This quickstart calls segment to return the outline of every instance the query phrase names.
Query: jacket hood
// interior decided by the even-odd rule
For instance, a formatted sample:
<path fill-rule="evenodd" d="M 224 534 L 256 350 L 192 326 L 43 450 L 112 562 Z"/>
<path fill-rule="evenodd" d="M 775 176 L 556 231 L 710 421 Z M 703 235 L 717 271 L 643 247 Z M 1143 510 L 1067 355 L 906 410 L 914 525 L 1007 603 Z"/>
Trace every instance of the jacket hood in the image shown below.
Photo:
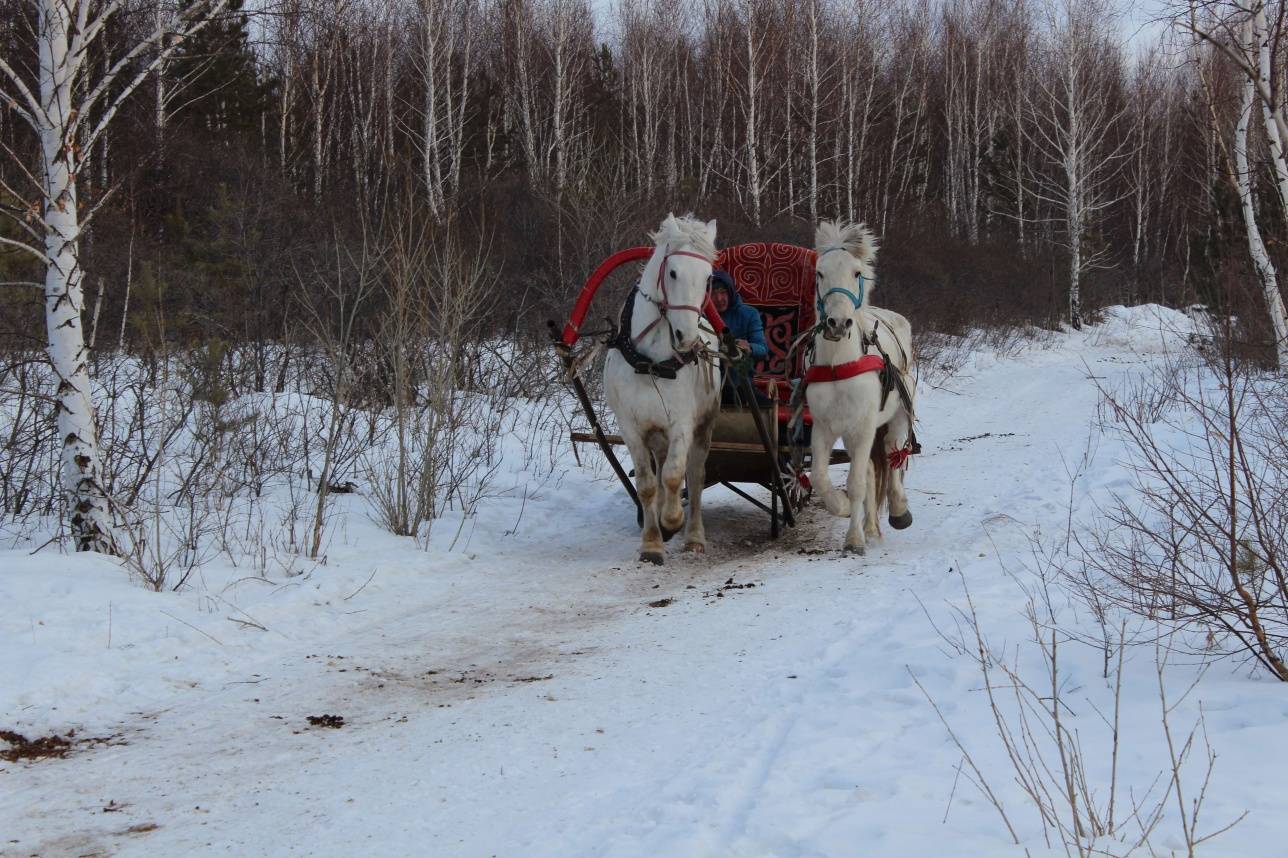
<path fill-rule="evenodd" d="M 728 309 L 724 312 L 728 313 L 736 311 L 743 303 L 741 298 L 731 276 L 726 271 L 720 270 L 716 270 L 712 276 L 713 280 L 712 285 L 713 290 L 719 287 L 725 288 L 729 295 L 730 299 Z"/>

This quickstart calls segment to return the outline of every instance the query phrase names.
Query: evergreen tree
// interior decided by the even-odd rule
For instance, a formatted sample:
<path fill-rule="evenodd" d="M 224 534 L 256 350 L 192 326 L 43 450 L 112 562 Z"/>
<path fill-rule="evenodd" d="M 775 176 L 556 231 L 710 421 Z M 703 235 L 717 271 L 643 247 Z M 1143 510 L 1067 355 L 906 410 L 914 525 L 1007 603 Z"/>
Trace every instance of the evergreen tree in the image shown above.
<path fill-rule="evenodd" d="M 179 108 L 174 118 L 176 124 L 201 131 L 206 138 L 212 137 L 226 144 L 234 140 L 249 142 L 257 138 L 262 120 L 272 105 L 273 82 L 262 73 L 250 42 L 248 14 L 244 10 L 244 0 L 231 0 L 221 16 L 183 44 L 176 53 L 171 69 L 181 91 L 176 101 Z"/>

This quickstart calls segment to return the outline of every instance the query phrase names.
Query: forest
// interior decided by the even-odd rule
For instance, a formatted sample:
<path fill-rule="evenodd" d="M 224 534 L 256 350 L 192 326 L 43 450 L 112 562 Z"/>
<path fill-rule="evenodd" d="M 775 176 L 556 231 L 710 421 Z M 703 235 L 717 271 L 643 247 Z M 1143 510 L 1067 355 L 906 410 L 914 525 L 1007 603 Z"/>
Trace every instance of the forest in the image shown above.
<path fill-rule="evenodd" d="M 880 238 L 882 301 L 915 319 L 919 332 L 960 332 L 972 326 L 1076 327 L 1104 304 L 1202 305 L 1237 319 L 1239 349 L 1261 364 L 1276 361 L 1275 271 L 1282 268 L 1287 182 L 1276 116 L 1280 117 L 1282 8 L 1261 6 L 1251 19 L 1236 2 L 1160 7 L 1154 39 L 1128 33 L 1115 5 L 1099 0 L 965 0 L 888 3 L 871 0 L 624 0 L 603 7 L 573 0 L 146 0 L 0 0 L 1 113 L 0 340 L 6 354 L 4 390 L 40 391 L 33 365 L 50 361 L 65 397 L 81 394 L 96 362 L 126 355 L 144 359 L 155 384 L 157 362 L 183 354 L 234 393 L 284 389 L 292 355 L 329 343 L 332 355 L 373 351 L 390 325 L 461 344 L 498 337 L 539 346 L 545 320 L 563 316 L 583 277 L 612 251 L 637 244 L 668 210 L 718 219 L 722 246 L 755 239 L 804 243 L 825 216 L 867 222 Z M 57 111 L 47 111 L 41 67 L 60 19 L 68 46 Z M 396 386 L 386 360 L 330 374 L 330 385 Z M 1255 80 L 1265 120 L 1239 124 Z M 63 403 L 60 420 L 94 411 Z M 56 433 L 91 438 L 90 423 Z M 54 342 L 72 324 L 79 344 Z"/>

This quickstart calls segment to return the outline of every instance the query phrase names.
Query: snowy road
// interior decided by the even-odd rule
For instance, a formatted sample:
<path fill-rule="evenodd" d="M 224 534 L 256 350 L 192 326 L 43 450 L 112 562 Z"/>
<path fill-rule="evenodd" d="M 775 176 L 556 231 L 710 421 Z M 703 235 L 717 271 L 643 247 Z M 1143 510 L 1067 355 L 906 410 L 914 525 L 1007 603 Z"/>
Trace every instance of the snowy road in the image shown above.
<path fill-rule="evenodd" d="M 1069 473 L 1085 453 L 1098 399 L 1094 379 L 1113 386 L 1149 364 L 1113 339 L 1068 335 L 1056 346 L 1000 361 L 983 357 L 940 389 L 923 390 L 920 434 L 927 450 L 908 477 L 915 526 L 871 545 L 863 560 L 838 556 L 844 525 L 816 507 L 780 542 L 765 545 L 763 517 L 732 496 L 714 492 L 708 505 L 711 552 L 704 560 L 671 554 L 662 569 L 633 562 L 636 534 L 629 508 L 612 482 L 577 471 L 524 508 L 517 534 L 513 501 L 482 521 L 467 553 L 424 553 L 354 523 L 332 564 L 311 575 L 346 577 L 278 610 L 267 596 L 238 603 L 270 631 L 238 630 L 218 613 L 180 613 L 182 596 L 143 594 L 118 582 L 77 590 L 74 582 L 121 575 L 103 560 L 4 553 L 0 592 L 18 617 L 0 628 L 14 645 L 3 661 L 2 723 L 121 737 L 62 759 L 0 766 L 0 854 L 9 855 L 920 856 L 1010 854 L 1015 848 L 995 811 L 953 775 L 960 756 L 911 677 L 915 672 L 985 764 L 998 762 L 971 661 L 951 656 L 917 599 L 938 622 L 946 622 L 945 601 L 960 601 L 964 572 L 986 624 L 1001 637 L 1021 639 L 1020 595 L 1003 568 L 1022 569 L 1033 534 L 1064 534 L 1072 495 L 1075 518 L 1089 513 L 1089 500 L 1127 484 L 1107 441 L 1071 493 Z M 1286 705 L 1267 684 L 1225 674 L 1213 683 L 1223 699 L 1254 701 L 1260 714 L 1215 723 L 1221 762 L 1213 788 L 1213 817 L 1248 807 L 1253 815 L 1210 854 L 1266 854 L 1256 844 L 1282 843 L 1285 826 L 1269 792 L 1282 789 L 1242 747 L 1218 742 L 1283 720 Z M 212 635 L 217 644 L 185 629 L 102 656 L 100 600 L 128 603 L 141 625 L 155 620 L 153 600 L 172 599 L 164 609 Z M 993 779 L 1012 802 L 1033 855 L 1046 848 L 1001 767 Z M 41 636 L 88 623 L 95 626 L 55 655 L 42 654 Z M 1076 681 L 1098 679 L 1094 655 L 1068 666 Z M 1146 739 L 1126 768 L 1155 771 Z M 341 729 L 308 726 L 306 715 L 343 715 Z M 1146 687 L 1129 708 L 1147 714 L 1151 692 Z M 46 608 L 56 589 L 74 607 Z M 117 640 L 128 639 L 129 621 L 118 621 Z"/>

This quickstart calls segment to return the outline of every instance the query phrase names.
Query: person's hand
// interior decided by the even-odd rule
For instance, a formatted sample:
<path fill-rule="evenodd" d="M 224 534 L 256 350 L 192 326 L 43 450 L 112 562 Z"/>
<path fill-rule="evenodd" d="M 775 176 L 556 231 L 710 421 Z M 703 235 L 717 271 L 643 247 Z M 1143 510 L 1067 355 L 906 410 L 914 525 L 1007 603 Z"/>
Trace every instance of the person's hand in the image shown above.
<path fill-rule="evenodd" d="M 736 345 L 742 350 L 749 353 L 751 351 L 750 346 L 747 340 L 743 339 L 736 340 Z"/>

